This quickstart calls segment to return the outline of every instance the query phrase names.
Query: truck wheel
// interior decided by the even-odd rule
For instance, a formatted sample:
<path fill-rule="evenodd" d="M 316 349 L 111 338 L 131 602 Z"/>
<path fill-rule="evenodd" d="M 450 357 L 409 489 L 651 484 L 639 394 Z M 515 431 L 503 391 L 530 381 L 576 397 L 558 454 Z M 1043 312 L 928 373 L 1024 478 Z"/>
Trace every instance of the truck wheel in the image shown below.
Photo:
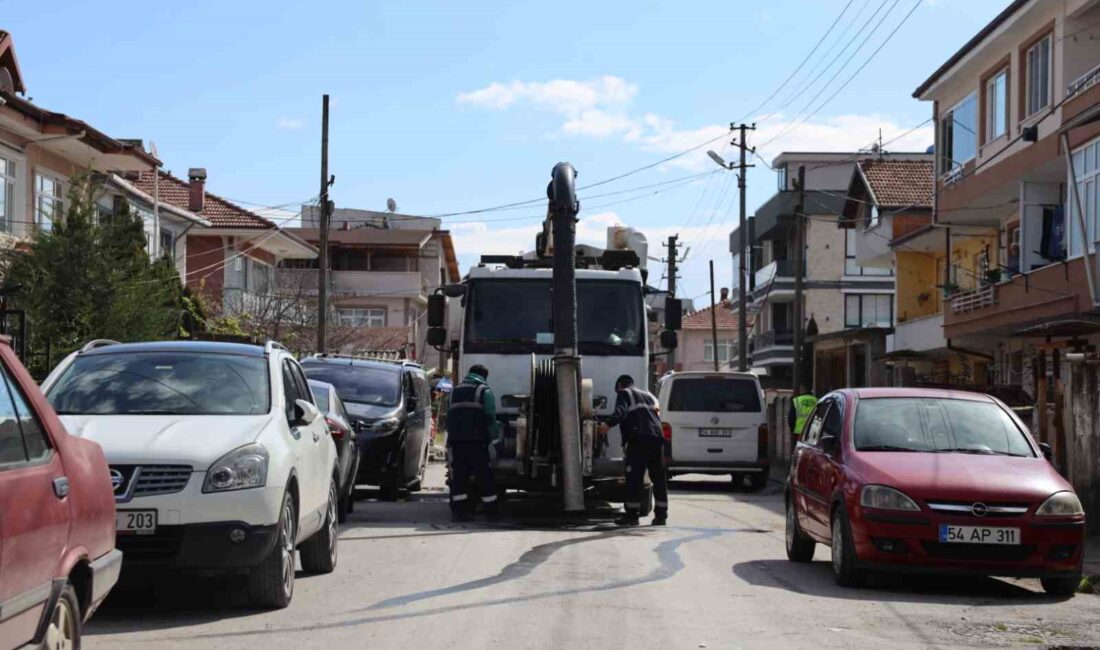
<path fill-rule="evenodd" d="M 639 511 L 639 516 L 647 516 L 653 513 L 654 505 L 654 495 L 652 486 L 646 486 L 643 489 Z"/>
<path fill-rule="evenodd" d="M 275 609 L 281 609 L 287 607 L 293 595 L 295 572 L 297 521 L 297 514 L 292 496 L 288 491 L 284 496 L 280 519 L 276 528 L 276 538 L 273 547 L 259 565 L 253 568 L 249 576 L 249 590 L 253 601 L 259 606 Z"/>
<path fill-rule="evenodd" d="M 325 520 L 321 529 L 301 545 L 301 561 L 303 569 L 309 573 L 320 574 L 330 573 L 335 569 L 338 555 L 338 516 L 339 502 L 337 484 L 335 478 L 330 483 L 330 487 Z"/>
<path fill-rule="evenodd" d="M 44 638 L 40 647 L 44 650 L 77 649 L 81 647 L 81 624 L 82 616 L 75 590 L 71 583 L 66 583 L 50 615 L 50 621 Z"/>

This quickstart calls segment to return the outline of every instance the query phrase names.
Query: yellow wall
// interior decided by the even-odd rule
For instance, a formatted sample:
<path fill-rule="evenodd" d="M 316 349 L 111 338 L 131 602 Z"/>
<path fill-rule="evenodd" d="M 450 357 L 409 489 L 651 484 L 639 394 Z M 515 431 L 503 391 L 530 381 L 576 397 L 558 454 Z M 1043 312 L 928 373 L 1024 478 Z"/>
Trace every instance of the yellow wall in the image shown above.
<path fill-rule="evenodd" d="M 982 251 L 989 246 L 989 268 L 993 269 L 997 267 L 998 256 L 997 251 L 997 239 L 995 235 L 978 236 L 970 235 L 952 237 L 952 262 L 955 267 L 955 282 L 961 290 L 977 289 L 985 278 L 978 278 L 979 259 Z"/>
<path fill-rule="evenodd" d="M 940 312 L 942 291 L 935 286 L 943 282 L 936 274 L 937 266 L 935 257 L 931 254 L 897 251 L 896 256 L 896 277 L 897 317 L 900 322 L 934 314 Z"/>

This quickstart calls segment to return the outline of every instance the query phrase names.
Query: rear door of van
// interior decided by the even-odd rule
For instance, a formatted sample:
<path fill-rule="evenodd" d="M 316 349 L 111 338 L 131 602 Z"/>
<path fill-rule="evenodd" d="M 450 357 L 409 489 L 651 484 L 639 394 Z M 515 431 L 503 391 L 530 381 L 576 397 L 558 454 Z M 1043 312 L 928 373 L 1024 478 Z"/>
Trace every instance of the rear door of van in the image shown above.
<path fill-rule="evenodd" d="M 756 377 L 726 373 L 709 374 L 686 374 L 666 379 L 671 384 L 667 391 L 663 391 L 662 420 L 671 426 L 672 466 L 720 466 L 724 463 L 752 463 L 758 459 L 758 429 L 766 420 L 761 389 Z"/>

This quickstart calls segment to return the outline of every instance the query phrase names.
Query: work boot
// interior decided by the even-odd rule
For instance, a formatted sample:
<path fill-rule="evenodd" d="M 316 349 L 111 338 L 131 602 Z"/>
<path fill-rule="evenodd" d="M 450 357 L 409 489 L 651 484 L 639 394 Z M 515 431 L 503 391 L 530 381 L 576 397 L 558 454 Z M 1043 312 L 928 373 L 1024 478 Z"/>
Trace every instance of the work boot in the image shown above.
<path fill-rule="evenodd" d="M 639 525 L 639 518 L 637 512 L 626 512 L 616 519 L 614 523 L 619 526 L 628 527 Z"/>
<path fill-rule="evenodd" d="M 494 502 L 493 503 L 485 504 L 483 509 L 486 519 L 493 520 L 499 519 L 500 515 L 500 508 L 498 503 Z"/>
<path fill-rule="evenodd" d="M 667 513 L 661 512 L 656 512 L 652 521 L 650 525 L 657 526 L 666 526 L 667 522 Z"/>

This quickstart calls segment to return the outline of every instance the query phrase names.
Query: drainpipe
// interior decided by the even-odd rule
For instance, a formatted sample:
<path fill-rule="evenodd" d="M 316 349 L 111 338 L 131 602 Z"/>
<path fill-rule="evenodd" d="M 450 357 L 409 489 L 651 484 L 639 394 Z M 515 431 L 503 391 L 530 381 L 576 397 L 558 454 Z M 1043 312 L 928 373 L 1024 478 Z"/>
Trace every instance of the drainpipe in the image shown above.
<path fill-rule="evenodd" d="M 1088 235 L 1084 217 L 1072 156 L 1067 132 L 1061 132 L 1061 138 L 1063 151 L 1070 177 L 1070 190 L 1074 203 L 1078 224 L 1082 234 L 1082 251 L 1087 280 L 1094 309 L 1100 305 L 1100 301 L 1097 296 L 1094 275 L 1094 268 L 1090 260 Z"/>
<path fill-rule="evenodd" d="M 575 265 L 576 216 L 579 211 L 575 184 L 576 170 L 568 163 L 561 162 L 553 168 L 551 181 L 547 190 L 554 248 L 553 261 L 552 298 L 554 333 L 554 363 L 557 386 L 562 464 L 562 482 L 565 512 L 584 511 L 583 469 L 581 454 L 581 437 L 579 395 L 579 378 L 580 360 L 577 342 L 577 315 Z"/>

